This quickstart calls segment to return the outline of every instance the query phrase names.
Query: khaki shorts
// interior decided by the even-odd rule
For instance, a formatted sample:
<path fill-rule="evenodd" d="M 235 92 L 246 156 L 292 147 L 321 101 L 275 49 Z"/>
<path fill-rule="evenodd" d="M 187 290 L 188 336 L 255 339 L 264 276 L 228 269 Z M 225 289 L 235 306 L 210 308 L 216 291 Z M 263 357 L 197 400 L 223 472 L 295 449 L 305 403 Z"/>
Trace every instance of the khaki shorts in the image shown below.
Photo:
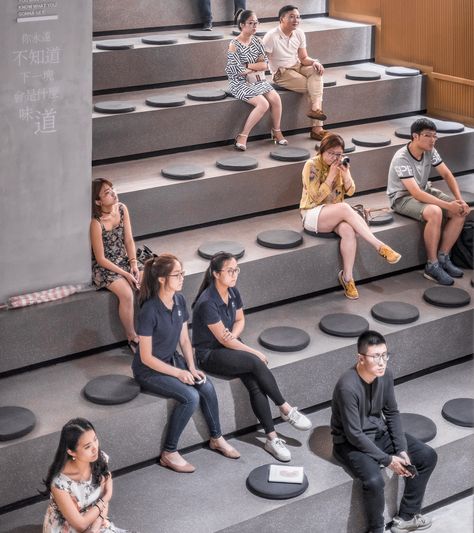
<path fill-rule="evenodd" d="M 419 221 L 424 221 L 423 214 L 425 207 L 429 204 L 418 201 L 410 195 L 408 195 L 396 199 L 393 203 L 392 208 L 395 212 Z M 444 201 L 450 202 L 454 199 L 437 189 L 429 187 L 424 191 Z M 447 210 L 443 209 L 443 218 L 447 219 Z"/>

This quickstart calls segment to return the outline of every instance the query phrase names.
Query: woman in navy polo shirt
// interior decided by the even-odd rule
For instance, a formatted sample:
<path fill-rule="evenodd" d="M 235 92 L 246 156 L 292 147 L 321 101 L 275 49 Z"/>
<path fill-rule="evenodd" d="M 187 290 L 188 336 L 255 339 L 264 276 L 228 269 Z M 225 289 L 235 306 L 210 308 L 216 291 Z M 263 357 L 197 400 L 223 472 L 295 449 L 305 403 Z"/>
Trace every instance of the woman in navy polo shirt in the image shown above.
<path fill-rule="evenodd" d="M 220 252 L 212 258 L 194 303 L 193 324 L 193 341 L 199 366 L 206 371 L 230 377 L 239 377 L 249 392 L 252 408 L 256 416 L 263 426 L 267 437 L 265 449 L 280 461 L 291 461 L 291 453 L 285 446 L 285 441 L 279 438 L 275 430 L 268 400 L 269 397 L 279 408 L 282 418 L 298 429 L 307 430 L 312 426 L 310 420 L 285 401 L 272 374 L 267 365 L 268 361 L 264 354 L 244 344 L 240 339 L 245 323 L 242 301 L 239 292 L 235 287 L 240 270 L 233 255 L 224 252 Z"/>
<path fill-rule="evenodd" d="M 146 261 L 140 293 L 141 307 L 138 320 L 138 332 L 140 336 L 140 344 L 132 365 L 134 376 L 143 389 L 178 401 L 171 415 L 160 460 L 160 464 L 178 472 L 192 472 L 196 469 L 177 452 L 178 439 L 199 404 L 210 431 L 210 447 L 227 457 L 238 458 L 239 454 L 222 436 L 220 426 L 217 397 L 213 386 L 202 371 L 196 369 L 187 324 L 189 316 L 183 295 L 177 293 L 183 287 L 184 275 L 180 261 L 172 254 L 162 254 Z M 183 356 L 176 351 L 179 343 Z"/>

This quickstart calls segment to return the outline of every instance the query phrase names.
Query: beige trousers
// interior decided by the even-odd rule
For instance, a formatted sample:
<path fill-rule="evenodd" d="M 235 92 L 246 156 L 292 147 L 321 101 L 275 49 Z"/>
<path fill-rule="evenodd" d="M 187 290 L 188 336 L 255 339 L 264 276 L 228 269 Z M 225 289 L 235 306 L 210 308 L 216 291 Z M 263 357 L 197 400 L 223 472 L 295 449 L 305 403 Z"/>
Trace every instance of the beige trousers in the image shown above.
<path fill-rule="evenodd" d="M 286 89 L 303 94 L 307 94 L 313 109 L 322 109 L 323 91 L 323 77 L 317 73 L 312 66 L 302 66 L 299 62 L 291 67 L 287 68 L 280 67 L 277 72 L 273 75 L 273 81 L 278 85 Z M 313 119 L 313 126 L 322 126 L 324 122 Z"/>

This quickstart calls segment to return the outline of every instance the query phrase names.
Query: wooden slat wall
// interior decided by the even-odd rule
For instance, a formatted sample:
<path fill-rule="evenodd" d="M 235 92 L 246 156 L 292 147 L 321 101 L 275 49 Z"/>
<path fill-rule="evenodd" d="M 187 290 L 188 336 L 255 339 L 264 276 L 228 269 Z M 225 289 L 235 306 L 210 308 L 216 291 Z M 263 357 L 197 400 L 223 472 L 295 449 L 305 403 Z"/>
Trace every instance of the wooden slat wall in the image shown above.
<path fill-rule="evenodd" d="M 420 68 L 428 76 L 427 91 L 428 112 L 433 115 L 438 115 L 474 125 L 474 0 L 330 0 L 330 16 L 339 18 L 376 24 L 376 61 L 385 64 L 395 64 Z"/>

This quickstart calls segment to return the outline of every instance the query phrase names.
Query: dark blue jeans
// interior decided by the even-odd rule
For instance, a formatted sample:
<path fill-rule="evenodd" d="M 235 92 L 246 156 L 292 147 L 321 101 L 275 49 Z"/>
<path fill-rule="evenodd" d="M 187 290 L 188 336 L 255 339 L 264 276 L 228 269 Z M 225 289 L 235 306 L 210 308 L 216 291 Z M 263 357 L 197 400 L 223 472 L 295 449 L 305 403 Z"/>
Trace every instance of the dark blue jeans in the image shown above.
<path fill-rule="evenodd" d="M 382 476 L 382 470 L 376 461 L 350 444 L 346 443 L 334 445 L 334 456 L 346 465 L 355 477 L 361 480 L 362 484 L 364 505 L 370 531 L 383 531 L 384 525 L 384 480 Z M 418 475 L 413 478 L 405 478 L 405 487 L 399 510 L 399 516 L 404 520 L 409 520 L 420 511 L 427 483 L 436 465 L 437 459 L 436 451 L 424 443 L 408 434 L 406 434 L 408 448 L 407 453 L 412 463 L 418 469 Z M 392 442 L 389 433 L 385 432 L 380 439 L 376 439 L 375 444 L 387 453 L 393 455 L 394 451 Z"/>
<path fill-rule="evenodd" d="M 174 409 L 169 420 L 164 446 L 164 451 L 173 452 L 177 450 L 178 441 L 183 431 L 199 404 L 201 408 L 212 438 L 217 438 L 222 435 L 219 418 L 218 402 L 214 386 L 208 377 L 203 385 L 186 385 L 175 377 L 157 372 L 149 368 L 139 368 L 133 375 L 143 389 L 162 396 L 176 400 L 178 403 Z M 187 369 L 186 362 L 182 356 L 174 356 L 174 366 L 183 369 Z"/>
<path fill-rule="evenodd" d="M 211 23 L 212 21 L 211 0 L 199 0 L 199 8 L 201 16 L 202 23 Z M 246 9 L 246 0 L 234 0 L 234 13 L 241 9 Z"/>

